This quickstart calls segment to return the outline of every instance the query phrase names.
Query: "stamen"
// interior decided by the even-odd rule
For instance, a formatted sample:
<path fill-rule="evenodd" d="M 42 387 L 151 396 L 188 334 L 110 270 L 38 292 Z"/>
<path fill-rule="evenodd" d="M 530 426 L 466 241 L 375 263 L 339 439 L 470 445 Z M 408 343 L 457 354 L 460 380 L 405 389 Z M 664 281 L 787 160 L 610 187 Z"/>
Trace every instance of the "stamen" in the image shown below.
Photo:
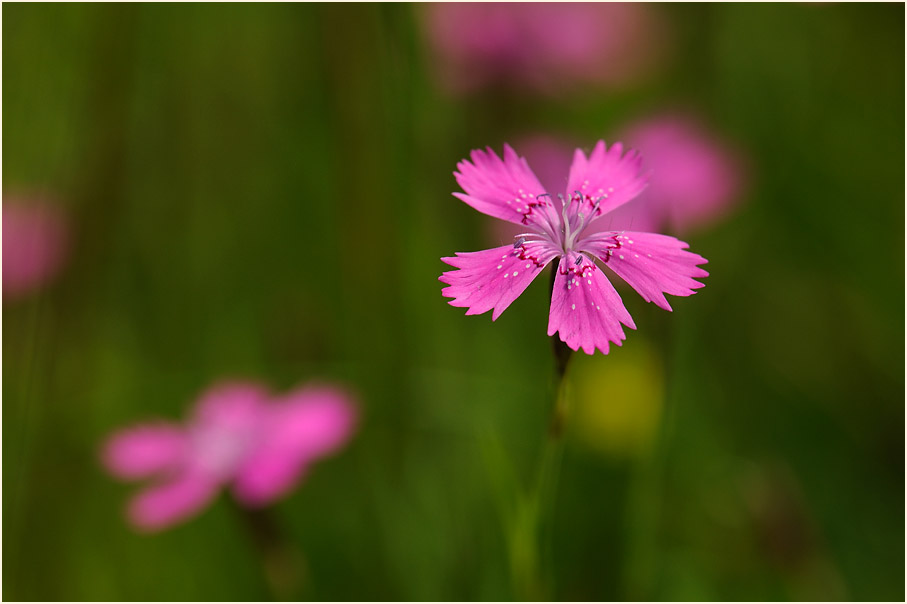
<path fill-rule="evenodd" d="M 523 237 L 518 237 L 516 241 L 514 242 L 513 247 L 515 249 L 521 246 L 525 243 L 525 238 Z"/>
<path fill-rule="evenodd" d="M 580 211 L 578 214 L 579 219 L 579 223 L 576 230 L 577 234 L 581 233 L 584 228 L 586 224 L 587 216 Z M 594 214 L 595 207 L 588 217 L 591 218 Z"/>
<path fill-rule="evenodd" d="M 591 214 L 595 214 L 599 207 L 601 202 L 601 201 L 605 198 L 601 197 L 597 199 L 596 199 L 593 205 L 592 211 Z"/>
<path fill-rule="evenodd" d="M 571 237 L 571 230 L 570 221 L 567 214 L 567 209 L 566 205 L 563 205 L 562 210 L 562 221 L 565 240 L 571 243 L 568 244 L 573 244 L 570 241 Z M 563 197 L 561 196 L 562 204 L 563 202 Z"/>
<path fill-rule="evenodd" d="M 575 265 L 579 265 L 581 264 L 583 260 L 583 256 L 579 254 L 575 262 Z"/>

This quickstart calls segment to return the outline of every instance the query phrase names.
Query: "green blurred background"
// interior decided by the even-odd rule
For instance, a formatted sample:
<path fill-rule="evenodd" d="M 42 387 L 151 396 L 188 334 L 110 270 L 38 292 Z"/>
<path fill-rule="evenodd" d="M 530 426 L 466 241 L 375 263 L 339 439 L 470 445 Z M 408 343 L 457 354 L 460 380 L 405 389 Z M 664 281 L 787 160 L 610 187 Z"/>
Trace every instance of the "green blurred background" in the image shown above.
<path fill-rule="evenodd" d="M 306 553 L 306 584 L 292 597 L 318 600 L 507 599 L 518 597 L 509 577 L 507 515 L 499 494 L 533 479 L 544 440 L 554 381 L 547 325 L 548 290 L 540 278 L 497 322 L 450 307 L 440 294 L 441 256 L 488 247 L 485 218 L 450 196 L 456 162 L 474 149 L 545 131 L 589 141 L 609 139 L 628 121 L 676 104 L 693 108 L 748 155 L 750 178 L 744 204 L 723 223 L 685 239 L 710 261 L 705 289 L 666 314 L 633 294 L 623 296 L 639 329 L 608 356 L 576 357 L 570 373 L 576 400 L 542 559 L 554 599 L 902 600 L 904 596 L 904 5 L 651 5 L 670 33 L 666 55 L 654 75 L 624 89 L 546 96 L 488 91 L 452 97 L 439 85 L 417 5 L 3 5 L 3 191 L 50 190 L 70 214 L 75 241 L 67 265 L 52 287 L 3 307 L 3 597 L 8 600 L 256 600 L 272 598 L 251 537 L 225 494 L 200 517 L 156 536 L 136 535 L 124 521 L 122 507 L 136 487 L 106 477 L 96 458 L 100 442 L 115 429 L 149 417 L 180 418 L 204 387 L 224 376 L 255 377 L 282 391 L 315 376 L 347 381 L 361 396 L 364 421 L 350 449 L 316 467 L 306 482 L 272 510 L 288 535 Z"/>

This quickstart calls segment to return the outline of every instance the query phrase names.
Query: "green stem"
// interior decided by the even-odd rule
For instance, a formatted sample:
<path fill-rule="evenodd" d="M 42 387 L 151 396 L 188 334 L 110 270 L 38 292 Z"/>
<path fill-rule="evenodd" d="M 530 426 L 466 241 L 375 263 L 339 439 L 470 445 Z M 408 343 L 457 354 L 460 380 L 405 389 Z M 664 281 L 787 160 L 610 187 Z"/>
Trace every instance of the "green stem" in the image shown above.
<path fill-rule="evenodd" d="M 233 507 L 242 518 L 260 555 L 265 579 L 274 599 L 280 601 L 289 601 L 296 600 L 305 582 L 307 565 L 301 550 L 288 541 L 272 511 L 266 508 L 254 509 L 243 507 L 233 502 Z"/>
<path fill-rule="evenodd" d="M 549 573 L 545 573 L 541 563 L 546 546 L 550 541 L 546 536 L 553 515 L 564 444 L 564 434 L 569 411 L 569 390 L 566 378 L 568 364 L 572 351 L 556 336 L 552 336 L 552 350 L 554 355 L 556 380 L 554 405 L 537 478 L 534 488 L 518 507 L 513 536 L 511 540 L 511 563 L 518 597 L 523 600 L 546 600 L 551 591 L 553 580 Z M 557 268 L 553 265 L 551 275 L 551 287 L 553 291 Z"/>

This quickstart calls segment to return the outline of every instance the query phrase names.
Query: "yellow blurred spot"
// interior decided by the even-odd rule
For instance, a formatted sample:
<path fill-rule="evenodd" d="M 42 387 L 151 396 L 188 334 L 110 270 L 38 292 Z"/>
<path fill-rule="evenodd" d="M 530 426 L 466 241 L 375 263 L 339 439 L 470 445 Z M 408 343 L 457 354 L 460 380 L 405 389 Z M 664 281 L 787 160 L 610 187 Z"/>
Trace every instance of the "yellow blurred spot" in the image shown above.
<path fill-rule="evenodd" d="M 569 371 L 572 388 L 574 412 L 568 422 L 581 442 L 609 456 L 618 457 L 637 456 L 651 449 L 656 435 L 662 409 L 664 393 L 664 371 L 661 359 L 654 347 L 637 336 L 632 343 L 625 343 L 623 347 L 613 347 L 608 356 L 597 354 L 593 356 L 574 354 Z"/>

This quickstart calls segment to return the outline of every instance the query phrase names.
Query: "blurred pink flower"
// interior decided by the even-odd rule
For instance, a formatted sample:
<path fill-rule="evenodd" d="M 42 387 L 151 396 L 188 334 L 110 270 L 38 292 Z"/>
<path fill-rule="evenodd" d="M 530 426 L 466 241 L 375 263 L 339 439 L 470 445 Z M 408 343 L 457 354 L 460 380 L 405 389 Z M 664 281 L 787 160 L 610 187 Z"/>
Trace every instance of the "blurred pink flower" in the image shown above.
<path fill-rule="evenodd" d="M 149 531 L 167 528 L 196 514 L 213 500 L 221 486 L 231 485 L 234 496 L 241 504 L 251 507 L 263 506 L 286 494 L 306 473 L 314 461 L 335 452 L 347 443 L 355 427 L 357 413 L 350 394 L 335 386 L 309 385 L 272 400 L 263 386 L 255 383 L 229 382 L 215 385 L 202 395 L 186 425 L 161 422 L 140 425 L 117 432 L 105 444 L 102 455 L 103 464 L 114 476 L 126 480 L 156 478 L 155 483 L 132 499 L 127 515 L 136 528 Z"/>
<path fill-rule="evenodd" d="M 467 307 L 467 316 L 493 310 L 492 319 L 496 319 L 553 259 L 558 258 L 549 317 L 548 336 L 557 333 L 569 348 L 593 354 L 596 348 L 607 355 L 610 342 L 620 345 L 625 336 L 620 324 L 636 329 L 613 285 L 593 261 L 596 257 L 647 300 L 668 311 L 672 309 L 663 294 L 687 296 L 704 285 L 693 278 L 709 275 L 697 266 L 707 262 L 702 256 L 686 251 L 687 244 L 669 236 L 640 232 L 602 230 L 601 217 L 636 197 L 645 188 L 647 177 L 639 174 L 642 159 L 634 150 L 624 154 L 620 142 L 606 148 L 604 141 L 599 141 L 588 158 L 580 149 L 576 149 L 563 196 L 555 202 L 528 166 L 528 162 L 505 144 L 503 161 L 492 150 L 471 152 L 471 160 L 460 161 L 455 177 L 465 192 L 453 195 L 482 213 L 525 227 L 512 244 L 478 252 L 462 253 L 441 260 L 457 269 L 443 273 L 439 279 L 448 286 L 441 291 L 454 307 Z"/>
<path fill-rule="evenodd" d="M 524 86 L 552 94 L 571 82 L 610 84 L 620 84 L 639 76 L 652 62 L 664 37 L 648 6 L 632 3 L 432 3 L 423 7 L 423 21 L 426 37 L 435 50 L 442 82 L 453 92 L 465 92 L 492 84 L 506 84 Z"/>
<path fill-rule="evenodd" d="M 2 277 L 3 297 L 7 300 L 22 297 L 39 289 L 54 278 L 64 262 L 67 249 L 68 231 L 66 220 L 61 210 L 56 206 L 44 201 L 8 198 L 3 200 L 2 215 Z"/>
<path fill-rule="evenodd" d="M 685 233 L 695 229 L 707 227 L 726 215 L 740 200 L 743 187 L 743 162 L 737 151 L 727 143 L 720 140 L 692 118 L 679 115 L 663 115 L 635 123 L 626 130 L 625 139 L 644 154 L 646 167 L 652 170 L 650 186 L 637 200 L 615 212 L 612 227 L 620 228 L 635 228 L 646 230 L 667 228 L 674 232 Z"/>

